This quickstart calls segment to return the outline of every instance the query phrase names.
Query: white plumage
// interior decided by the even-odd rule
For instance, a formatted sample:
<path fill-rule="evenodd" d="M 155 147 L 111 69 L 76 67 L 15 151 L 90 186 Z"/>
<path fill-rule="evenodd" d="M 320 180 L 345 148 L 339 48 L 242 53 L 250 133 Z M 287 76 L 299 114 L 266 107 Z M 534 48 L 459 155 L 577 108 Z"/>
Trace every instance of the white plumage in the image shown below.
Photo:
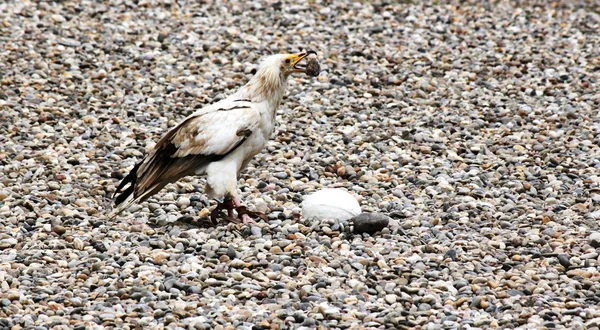
<path fill-rule="evenodd" d="M 188 117 L 162 137 L 151 152 L 144 157 L 121 182 L 115 193 L 117 207 L 113 216 L 119 213 L 135 202 L 141 202 L 159 191 L 167 184 L 188 175 L 206 175 L 206 192 L 210 198 L 223 200 L 210 216 L 214 220 L 223 208 L 228 210 L 228 219 L 233 221 L 242 220 L 250 222 L 249 213 L 237 198 L 237 179 L 240 171 L 246 167 L 252 158 L 264 148 L 273 132 L 276 111 L 283 97 L 288 76 L 294 72 L 306 72 L 305 67 L 298 64 L 314 51 L 296 54 L 282 54 L 269 56 L 262 61 L 257 72 L 249 82 L 235 93 L 220 101 L 202 108 Z M 234 217 L 233 209 L 237 210 L 239 220 Z"/>

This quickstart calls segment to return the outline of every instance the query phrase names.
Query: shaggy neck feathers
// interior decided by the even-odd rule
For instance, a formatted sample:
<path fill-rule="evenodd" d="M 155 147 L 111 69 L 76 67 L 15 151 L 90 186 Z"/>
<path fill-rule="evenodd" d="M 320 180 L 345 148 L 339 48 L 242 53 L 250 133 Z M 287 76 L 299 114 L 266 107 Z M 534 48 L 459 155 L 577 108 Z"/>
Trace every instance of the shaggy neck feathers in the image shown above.
<path fill-rule="evenodd" d="M 257 72 L 246 85 L 244 89 L 250 99 L 254 102 L 261 102 L 266 101 L 275 109 L 277 108 L 283 97 L 286 85 L 287 76 L 289 75 L 281 71 L 281 63 L 282 59 L 280 55 L 273 55 L 264 59 L 261 63 Z"/>

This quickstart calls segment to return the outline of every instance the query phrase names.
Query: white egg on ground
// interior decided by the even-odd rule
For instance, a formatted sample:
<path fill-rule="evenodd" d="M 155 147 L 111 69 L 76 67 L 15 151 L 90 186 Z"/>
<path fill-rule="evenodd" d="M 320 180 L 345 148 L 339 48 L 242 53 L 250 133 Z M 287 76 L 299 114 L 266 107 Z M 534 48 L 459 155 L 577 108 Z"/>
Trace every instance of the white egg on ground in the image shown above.
<path fill-rule="evenodd" d="M 343 189 L 326 188 L 305 196 L 302 205 L 302 216 L 306 219 L 315 219 L 319 220 L 326 219 L 332 219 L 340 221 L 348 220 L 349 219 L 360 214 L 361 210 L 359 203 L 353 195 Z"/>

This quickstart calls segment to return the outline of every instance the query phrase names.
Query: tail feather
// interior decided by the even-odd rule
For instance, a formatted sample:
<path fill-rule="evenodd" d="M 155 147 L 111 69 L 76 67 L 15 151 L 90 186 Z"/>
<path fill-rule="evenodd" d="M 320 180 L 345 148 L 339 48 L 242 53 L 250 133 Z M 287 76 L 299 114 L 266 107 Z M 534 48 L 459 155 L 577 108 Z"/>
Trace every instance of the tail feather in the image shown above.
<path fill-rule="evenodd" d="M 121 213 L 123 211 L 128 208 L 133 204 L 137 201 L 136 200 L 133 196 L 133 194 L 128 194 L 125 199 L 122 200 L 120 204 L 117 204 L 108 217 L 111 220 Z"/>
<path fill-rule="evenodd" d="M 117 205 L 117 206 L 121 204 L 134 192 L 134 188 L 133 184 L 126 189 L 118 196 L 115 199 L 115 205 Z"/>
<path fill-rule="evenodd" d="M 137 181 L 137 173 L 140 166 L 141 162 L 134 166 L 127 176 L 122 180 L 113 195 L 113 199 L 115 199 L 115 207 L 112 212 L 109 216 L 109 219 L 112 219 L 122 212 L 124 210 L 130 207 L 138 198 L 134 198 L 135 185 Z M 124 188 L 129 184 L 129 185 L 125 190 Z"/>
<path fill-rule="evenodd" d="M 131 195 L 134 191 L 134 187 L 136 183 L 137 179 L 137 172 L 140 166 L 141 162 L 134 166 L 127 176 L 121 181 L 114 194 L 113 193 L 113 198 L 115 198 L 115 204 L 118 205 L 125 201 L 129 195 Z M 131 184 L 127 189 L 123 190 L 123 188 L 129 183 Z"/>

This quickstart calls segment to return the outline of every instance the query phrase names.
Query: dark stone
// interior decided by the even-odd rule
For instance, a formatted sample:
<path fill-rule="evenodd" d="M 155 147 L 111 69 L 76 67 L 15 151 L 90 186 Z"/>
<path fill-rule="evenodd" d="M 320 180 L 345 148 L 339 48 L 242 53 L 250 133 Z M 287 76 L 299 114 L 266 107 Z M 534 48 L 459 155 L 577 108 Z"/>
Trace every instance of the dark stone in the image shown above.
<path fill-rule="evenodd" d="M 228 255 L 230 259 L 235 259 L 237 257 L 237 253 L 234 247 L 230 244 L 227 249 L 227 255 Z"/>
<path fill-rule="evenodd" d="M 350 219 L 350 223 L 353 223 L 354 227 L 353 233 L 358 234 L 367 233 L 372 234 L 379 231 L 388 226 L 390 219 L 387 215 L 382 214 L 378 213 L 363 213 Z"/>
<path fill-rule="evenodd" d="M 569 258 L 570 257 L 566 254 L 558 254 L 557 257 L 558 260 L 561 265 L 567 269 L 571 266 Z"/>
<path fill-rule="evenodd" d="M 316 58 L 309 58 L 308 61 L 306 68 L 306 74 L 310 76 L 315 77 L 319 75 L 320 71 L 320 66 Z"/>
<path fill-rule="evenodd" d="M 456 250 L 452 249 L 449 249 L 445 254 L 445 258 L 449 258 L 453 261 L 456 261 L 457 255 L 458 254 Z"/>
<path fill-rule="evenodd" d="M 524 296 L 525 294 L 524 292 L 514 289 L 510 289 L 506 292 L 510 295 L 508 296 Z"/>
<path fill-rule="evenodd" d="M 119 171 L 114 171 L 110 173 L 111 178 L 120 179 L 122 179 L 124 177 L 123 173 L 122 173 Z"/>

